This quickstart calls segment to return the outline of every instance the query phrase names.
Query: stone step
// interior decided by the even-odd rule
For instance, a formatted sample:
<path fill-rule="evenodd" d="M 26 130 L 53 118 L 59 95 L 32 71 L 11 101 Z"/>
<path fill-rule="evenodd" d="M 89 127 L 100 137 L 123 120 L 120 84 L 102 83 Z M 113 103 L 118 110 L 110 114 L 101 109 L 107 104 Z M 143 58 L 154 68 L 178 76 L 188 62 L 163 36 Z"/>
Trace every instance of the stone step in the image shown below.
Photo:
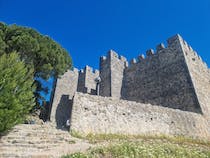
<path fill-rule="evenodd" d="M 16 126 L 6 135 L 1 138 L 0 143 L 0 158 L 12 158 L 16 157 L 25 158 L 40 158 L 55 157 L 59 157 L 73 151 L 79 151 L 82 149 L 80 148 L 86 149 L 91 145 L 85 142 L 87 141 L 80 140 L 77 138 L 72 137 L 68 131 L 64 131 L 59 129 L 57 129 L 49 124 L 37 125 L 22 124 Z"/>
<path fill-rule="evenodd" d="M 71 137 L 70 134 L 35 134 L 25 135 L 20 134 L 16 135 L 9 135 L 2 138 L 3 139 L 9 139 L 20 138 L 18 137 L 27 139 L 30 138 L 56 138 L 63 137 L 70 138 Z"/>
<path fill-rule="evenodd" d="M 55 136 L 67 136 L 70 134 L 68 133 L 51 132 L 44 132 L 36 133 L 30 132 L 26 132 L 22 133 L 24 132 L 21 132 L 17 133 L 13 133 L 3 137 L 8 137 L 12 136 L 10 137 L 14 136 L 12 137 L 22 136 L 26 137 L 35 136 L 52 136 L 50 135 Z"/>
<path fill-rule="evenodd" d="M 33 154 L 29 153 L 19 154 L 12 153 L 8 153 L 6 154 L 0 154 L 0 157 L 3 158 L 49 158 L 56 157 L 54 155 L 50 154 L 43 154 L 45 153 L 41 154 Z"/>
<path fill-rule="evenodd" d="M 26 145 L 31 146 L 46 146 L 47 145 L 52 146 L 57 145 L 63 143 L 67 143 L 68 145 L 68 142 L 64 141 L 58 141 L 44 142 L 32 142 L 34 141 L 28 142 L 23 142 L 19 141 L 21 142 L 9 143 L 4 143 L 4 146 L 17 146 L 15 147 L 22 146 L 28 146 Z"/>

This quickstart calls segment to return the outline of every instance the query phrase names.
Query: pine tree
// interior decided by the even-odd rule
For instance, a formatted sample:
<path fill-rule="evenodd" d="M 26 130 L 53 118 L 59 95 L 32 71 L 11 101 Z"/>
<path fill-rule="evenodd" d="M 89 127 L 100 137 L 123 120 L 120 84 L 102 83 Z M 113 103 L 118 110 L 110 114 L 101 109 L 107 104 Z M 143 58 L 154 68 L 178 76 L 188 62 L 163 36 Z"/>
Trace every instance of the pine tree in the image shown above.
<path fill-rule="evenodd" d="M 20 55 L 21 60 L 25 63 L 27 67 L 34 68 L 34 77 L 36 88 L 35 95 L 36 99 L 36 103 L 38 103 L 38 99 L 43 98 L 39 95 L 41 91 L 47 91 L 42 84 L 41 80 L 47 80 L 51 77 L 56 78 L 60 76 L 69 69 L 71 68 L 72 64 L 71 58 L 66 50 L 48 36 L 43 35 L 31 28 L 15 25 L 8 25 L 0 22 L 0 56 L 4 53 L 8 54 L 15 51 Z"/>
<path fill-rule="evenodd" d="M 1 133 L 9 129 L 16 124 L 22 122 L 33 106 L 34 104 L 34 100 L 33 93 L 34 89 L 32 85 L 33 85 L 33 72 L 31 67 L 30 71 L 25 65 L 24 62 L 21 61 L 19 55 L 14 52 L 7 55 L 8 54 L 3 54 L 0 58 L 0 133 Z"/>

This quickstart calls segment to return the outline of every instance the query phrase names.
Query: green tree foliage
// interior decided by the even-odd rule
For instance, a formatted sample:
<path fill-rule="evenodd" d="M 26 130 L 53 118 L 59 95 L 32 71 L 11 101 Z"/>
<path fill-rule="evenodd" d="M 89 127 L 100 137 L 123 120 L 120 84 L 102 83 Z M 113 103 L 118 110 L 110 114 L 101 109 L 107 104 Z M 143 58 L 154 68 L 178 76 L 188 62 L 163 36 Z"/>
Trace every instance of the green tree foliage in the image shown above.
<path fill-rule="evenodd" d="M 30 71 L 20 59 L 17 53 L 10 53 L 9 55 L 5 54 L 3 54 L 0 58 L 0 133 L 4 132 L 4 131 L 9 129 L 14 125 L 23 121 L 25 117 L 29 112 L 33 106 L 34 105 L 33 88 L 33 72 L 31 68 Z"/>
<path fill-rule="evenodd" d="M 63 74 L 67 69 L 71 68 L 72 64 L 71 59 L 69 55 L 66 50 L 62 48 L 59 44 L 52 40 L 50 37 L 42 35 L 33 29 L 25 27 L 14 25 L 7 25 L 3 23 L 0 23 L 0 56 L 4 53 L 10 54 L 8 53 L 15 51 L 20 55 L 21 60 L 25 62 L 26 66 L 30 68 L 30 67 L 34 68 L 34 77 L 36 86 L 36 90 L 35 94 L 38 99 L 39 92 L 44 90 L 42 84 L 39 79 L 47 80 L 51 77 L 57 77 Z"/>

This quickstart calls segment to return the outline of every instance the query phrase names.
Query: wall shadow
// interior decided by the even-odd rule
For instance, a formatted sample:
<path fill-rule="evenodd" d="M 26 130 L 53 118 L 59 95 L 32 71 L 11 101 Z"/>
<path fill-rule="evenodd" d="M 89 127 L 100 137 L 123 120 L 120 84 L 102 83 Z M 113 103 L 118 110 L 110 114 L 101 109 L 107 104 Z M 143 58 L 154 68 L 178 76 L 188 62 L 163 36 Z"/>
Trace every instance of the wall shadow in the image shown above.
<path fill-rule="evenodd" d="M 56 123 L 56 127 L 57 129 L 68 130 L 68 127 L 66 127 L 66 121 L 71 119 L 72 104 L 72 100 L 70 98 L 69 100 L 69 95 L 62 95 L 59 103 L 56 110 L 56 117 L 55 115 Z"/>

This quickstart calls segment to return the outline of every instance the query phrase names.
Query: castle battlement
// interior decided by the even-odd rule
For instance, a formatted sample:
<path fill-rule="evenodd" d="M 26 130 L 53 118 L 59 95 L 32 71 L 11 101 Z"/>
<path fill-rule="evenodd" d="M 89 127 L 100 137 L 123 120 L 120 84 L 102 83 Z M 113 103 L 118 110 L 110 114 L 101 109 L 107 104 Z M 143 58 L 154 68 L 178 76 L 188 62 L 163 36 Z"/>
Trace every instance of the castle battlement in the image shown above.
<path fill-rule="evenodd" d="M 155 51 L 152 49 L 150 49 L 145 52 L 146 56 L 145 58 L 144 54 L 141 54 L 136 58 L 131 59 L 129 63 L 126 67 L 132 66 L 137 64 L 141 62 L 144 62 L 144 64 L 149 64 L 146 62 L 150 62 L 152 59 L 153 58 L 157 58 L 161 53 L 161 57 L 165 52 L 168 52 L 170 50 L 178 49 L 178 47 L 179 43 L 176 41 L 183 40 L 180 35 L 176 34 L 178 35 L 176 35 L 172 37 L 167 40 L 167 45 L 168 43 L 167 47 L 162 43 L 158 44 L 156 47 L 156 51 Z"/>
<path fill-rule="evenodd" d="M 165 49 L 165 47 L 163 43 L 161 43 L 157 45 L 156 48 L 157 53 L 158 52 L 164 49 Z"/>
<path fill-rule="evenodd" d="M 88 72 L 92 74 L 93 75 L 99 75 L 99 70 L 95 69 L 94 69 L 91 67 L 87 65 L 84 67 L 84 68 L 79 71 L 79 73 L 84 73 Z"/>
<path fill-rule="evenodd" d="M 186 41 L 178 34 L 167 40 L 167 47 L 162 42 L 156 46 L 156 50 L 150 49 L 145 52 L 146 57 L 142 54 L 128 62 L 126 58 L 118 54 L 113 50 L 108 51 L 106 55 L 100 57 L 99 66 L 100 64 L 99 70 L 94 70 L 89 66 L 85 66 L 80 72 L 76 69 L 66 72 L 61 78 L 57 80 L 57 85 L 55 89 L 55 95 L 52 107 L 51 118 L 55 119 L 55 110 L 57 106 L 68 106 L 76 92 L 91 94 L 92 101 L 95 107 L 100 108 L 96 105 L 104 104 L 99 101 L 95 100 L 97 98 L 92 95 L 98 95 L 104 97 L 109 97 L 131 101 L 130 105 L 135 102 L 142 105 L 149 104 L 150 106 L 154 105 L 157 107 L 172 109 L 174 117 L 170 122 L 166 124 L 176 129 L 177 125 L 171 122 L 180 122 L 178 121 L 173 121 L 173 119 L 178 119 L 176 109 L 180 110 L 185 121 L 188 122 L 184 115 L 189 116 L 189 113 L 195 114 L 197 118 L 207 119 L 210 124 L 210 71 L 207 65 Z M 70 117 L 67 109 L 65 112 L 62 112 L 62 120 L 57 122 L 63 122 Z M 80 108 L 85 104 L 85 100 L 82 104 L 78 99 L 82 99 L 79 94 L 76 99 L 79 105 L 74 105 Z M 209 124 L 204 123 L 202 128 L 210 135 L 210 129 L 206 129 L 210 126 Z M 189 131 L 193 129 L 197 131 L 198 127 L 192 127 L 190 125 L 184 130 Z M 139 114 L 145 111 L 141 108 L 135 108 L 135 111 L 139 112 Z M 89 115 L 85 115 L 84 118 L 88 119 Z M 120 117 L 124 118 L 124 115 L 118 114 Z M 148 130 L 156 130 L 152 128 L 148 127 Z M 87 101 L 88 106 L 90 100 L 86 99 Z M 85 114 L 87 110 L 82 109 Z M 125 108 L 129 110 L 129 105 Z M 135 120 L 131 126 L 136 123 Z M 74 108 L 74 112 L 78 110 Z M 95 109 L 93 113 L 97 113 Z M 146 115 L 150 115 L 149 111 Z M 156 125 L 152 122 L 152 126 Z M 160 122 L 157 118 L 157 123 Z M 79 126 L 77 129 L 81 129 Z M 132 131 L 135 133 L 135 129 Z M 185 128 L 183 124 L 183 129 Z M 143 125 L 141 127 L 142 130 Z"/>
<path fill-rule="evenodd" d="M 100 59 L 101 61 L 105 61 L 105 60 L 113 58 L 118 59 L 123 62 L 126 62 L 127 60 L 124 56 L 120 55 L 113 50 L 110 50 L 108 51 L 106 56 L 101 56 Z"/>

